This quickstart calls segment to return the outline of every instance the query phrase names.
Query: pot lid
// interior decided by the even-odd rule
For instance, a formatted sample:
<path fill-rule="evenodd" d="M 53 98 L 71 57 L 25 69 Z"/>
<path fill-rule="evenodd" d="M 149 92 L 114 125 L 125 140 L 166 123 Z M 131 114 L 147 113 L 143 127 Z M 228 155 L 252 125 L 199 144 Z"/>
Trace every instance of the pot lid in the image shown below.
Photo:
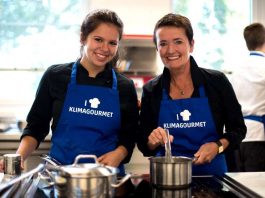
<path fill-rule="evenodd" d="M 61 170 L 66 173 L 72 177 L 91 177 L 108 176 L 119 173 L 118 172 L 118 169 L 114 167 L 106 166 L 97 162 L 97 159 L 95 155 L 78 155 L 75 159 L 74 163 L 71 165 L 61 166 Z M 93 158 L 95 161 L 95 163 L 78 163 L 80 159 L 84 159 Z"/>
<path fill-rule="evenodd" d="M 104 177 L 112 175 L 117 173 L 117 169 L 112 167 L 108 167 L 103 165 L 97 164 L 79 164 L 81 165 L 77 165 L 73 166 L 74 165 L 63 166 L 61 167 L 62 171 L 68 174 L 69 176 L 74 177 L 98 177 L 102 176 Z"/>

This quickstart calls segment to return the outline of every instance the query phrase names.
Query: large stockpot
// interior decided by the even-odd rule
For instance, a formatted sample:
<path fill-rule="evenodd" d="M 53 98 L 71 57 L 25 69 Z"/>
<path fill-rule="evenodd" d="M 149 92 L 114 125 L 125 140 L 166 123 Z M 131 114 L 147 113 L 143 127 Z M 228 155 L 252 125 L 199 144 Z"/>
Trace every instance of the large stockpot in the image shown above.
<path fill-rule="evenodd" d="M 131 175 L 129 174 L 125 175 L 120 181 L 117 181 L 117 174 L 119 173 L 119 169 L 114 167 L 106 166 L 98 163 L 95 155 L 78 155 L 72 165 L 58 166 L 47 166 L 47 169 L 53 173 L 53 178 L 55 185 L 55 192 L 56 196 L 61 197 L 80 197 L 103 198 L 110 197 L 110 198 L 115 196 L 115 188 L 119 187 L 129 179 Z M 78 163 L 80 159 L 84 159 L 85 158 L 93 158 L 95 161 L 95 163 Z"/>
<path fill-rule="evenodd" d="M 162 156 L 160 157 L 153 157 L 149 158 L 150 162 L 150 180 L 151 182 L 155 187 L 167 189 L 172 189 L 185 188 L 189 186 L 191 184 L 192 180 L 192 164 L 194 159 L 188 157 L 178 156 L 173 156 L 169 161 L 167 157 Z"/>

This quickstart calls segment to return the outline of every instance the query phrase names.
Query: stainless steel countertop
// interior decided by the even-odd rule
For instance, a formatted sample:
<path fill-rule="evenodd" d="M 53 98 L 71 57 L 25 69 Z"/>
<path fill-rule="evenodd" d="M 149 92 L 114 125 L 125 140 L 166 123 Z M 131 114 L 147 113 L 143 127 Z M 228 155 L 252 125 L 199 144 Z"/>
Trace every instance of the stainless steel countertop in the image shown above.
<path fill-rule="evenodd" d="M 265 172 L 238 172 L 234 173 L 226 173 L 227 176 L 233 179 L 259 195 L 262 197 L 265 197 Z"/>
<path fill-rule="evenodd" d="M 20 143 L 20 138 L 22 134 L 20 131 L 13 129 L 15 130 L 10 130 L 7 132 L 1 132 L 0 135 L 0 155 L 2 155 L 8 153 L 14 153 L 17 149 Z M 51 142 L 51 134 L 49 134 L 45 139 L 39 146 L 39 148 L 34 153 L 43 152 L 47 153 L 50 148 Z"/>

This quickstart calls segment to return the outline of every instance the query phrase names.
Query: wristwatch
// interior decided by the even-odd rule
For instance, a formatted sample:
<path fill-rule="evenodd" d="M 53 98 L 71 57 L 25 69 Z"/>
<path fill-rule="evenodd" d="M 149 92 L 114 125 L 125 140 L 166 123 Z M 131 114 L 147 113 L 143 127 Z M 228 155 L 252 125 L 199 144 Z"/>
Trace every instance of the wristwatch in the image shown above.
<path fill-rule="evenodd" d="M 222 153 L 224 150 L 224 148 L 220 140 L 219 140 L 215 142 L 218 146 L 218 154 Z"/>

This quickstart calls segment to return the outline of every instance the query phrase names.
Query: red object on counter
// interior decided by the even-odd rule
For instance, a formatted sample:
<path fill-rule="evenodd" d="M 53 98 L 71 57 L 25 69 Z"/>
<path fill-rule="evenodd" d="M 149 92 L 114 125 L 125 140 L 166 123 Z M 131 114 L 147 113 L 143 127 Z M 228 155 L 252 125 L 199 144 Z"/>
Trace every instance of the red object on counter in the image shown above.
<path fill-rule="evenodd" d="M 154 77 L 152 76 L 137 76 L 139 75 L 135 76 L 128 76 L 128 75 L 126 76 L 133 80 L 136 88 L 142 88 L 143 85 L 151 79 Z"/>
<path fill-rule="evenodd" d="M 151 35 L 145 35 L 131 34 L 125 34 L 124 36 L 123 34 L 123 39 L 143 39 L 152 40 L 153 38 L 153 36 Z"/>

